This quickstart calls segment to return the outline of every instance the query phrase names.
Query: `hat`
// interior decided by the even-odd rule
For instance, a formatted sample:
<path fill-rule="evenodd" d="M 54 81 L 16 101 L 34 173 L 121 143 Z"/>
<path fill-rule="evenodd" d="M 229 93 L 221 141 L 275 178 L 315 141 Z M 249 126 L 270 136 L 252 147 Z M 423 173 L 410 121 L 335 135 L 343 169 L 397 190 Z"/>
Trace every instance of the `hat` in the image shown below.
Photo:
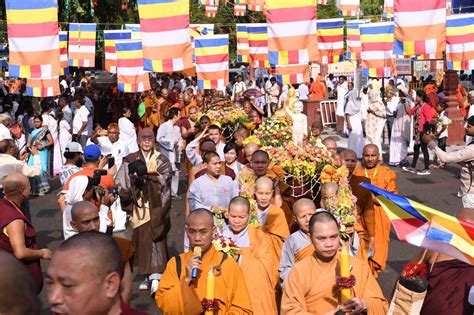
<path fill-rule="evenodd" d="M 398 90 L 402 92 L 405 96 L 408 96 L 408 90 L 406 86 L 398 86 Z"/>
<path fill-rule="evenodd" d="M 100 148 L 96 145 L 94 144 L 93 144 L 86 146 L 84 149 L 84 159 L 87 161 L 93 161 L 97 160 L 101 156 L 101 152 Z"/>
<path fill-rule="evenodd" d="M 68 143 L 65 149 L 65 152 L 78 153 L 84 153 L 82 147 L 79 143 L 75 142 L 71 142 L 69 143 Z"/>

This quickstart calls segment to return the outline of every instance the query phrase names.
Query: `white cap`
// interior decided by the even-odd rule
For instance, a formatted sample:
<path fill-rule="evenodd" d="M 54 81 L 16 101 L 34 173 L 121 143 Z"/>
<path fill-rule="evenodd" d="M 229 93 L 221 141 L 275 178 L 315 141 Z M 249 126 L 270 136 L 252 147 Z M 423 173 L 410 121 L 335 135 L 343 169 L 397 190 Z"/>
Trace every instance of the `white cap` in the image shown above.
<path fill-rule="evenodd" d="M 83 153 L 83 151 L 82 147 L 79 143 L 75 142 L 71 142 L 66 146 L 65 151 L 66 152 L 79 153 Z"/>

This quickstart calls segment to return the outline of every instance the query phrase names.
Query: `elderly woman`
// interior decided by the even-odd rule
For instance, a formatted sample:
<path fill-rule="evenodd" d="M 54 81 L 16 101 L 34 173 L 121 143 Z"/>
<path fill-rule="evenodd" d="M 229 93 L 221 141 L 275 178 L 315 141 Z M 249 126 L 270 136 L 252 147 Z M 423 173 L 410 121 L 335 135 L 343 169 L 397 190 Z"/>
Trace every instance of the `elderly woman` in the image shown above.
<path fill-rule="evenodd" d="M 365 144 L 362 125 L 362 112 L 359 91 L 355 89 L 353 82 L 348 82 L 348 91 L 345 96 L 345 116 L 347 127 L 348 132 L 349 130 L 348 149 L 352 150 L 357 153 L 357 158 L 361 158 L 362 154 L 363 148 Z"/>
<path fill-rule="evenodd" d="M 365 128 L 366 132 L 366 136 L 367 144 L 375 144 L 379 149 L 380 155 L 381 160 L 382 158 L 382 146 L 381 148 L 383 131 L 386 120 L 386 108 L 380 96 L 380 91 L 372 89 L 369 93 L 369 105 Z"/>

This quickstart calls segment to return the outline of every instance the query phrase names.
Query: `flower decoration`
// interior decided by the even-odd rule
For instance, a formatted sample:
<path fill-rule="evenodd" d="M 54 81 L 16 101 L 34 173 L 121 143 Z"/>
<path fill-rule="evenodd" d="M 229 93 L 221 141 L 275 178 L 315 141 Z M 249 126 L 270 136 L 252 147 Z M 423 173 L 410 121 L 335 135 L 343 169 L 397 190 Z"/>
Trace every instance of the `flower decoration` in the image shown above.
<path fill-rule="evenodd" d="M 229 257 L 231 257 L 239 253 L 240 249 L 240 248 L 236 246 L 236 245 L 232 239 L 224 236 L 222 235 L 218 235 L 212 242 L 213 245 L 216 250 L 216 251 L 221 252 L 225 254 Z"/>
<path fill-rule="evenodd" d="M 259 147 L 261 144 L 260 140 L 256 135 L 252 135 L 243 140 L 243 145 L 245 146 L 250 143 L 254 143 L 258 145 Z"/>
<path fill-rule="evenodd" d="M 217 299 L 211 300 L 204 298 L 203 298 L 201 302 L 204 312 L 214 312 L 219 310 L 218 300 Z"/>
<path fill-rule="evenodd" d="M 269 118 L 254 131 L 254 135 L 258 138 L 262 146 L 275 147 L 279 147 L 288 142 L 292 139 L 291 122 L 287 117 L 279 117 L 275 115 Z"/>
<path fill-rule="evenodd" d="M 323 168 L 321 172 L 321 183 L 323 184 L 331 182 L 335 183 L 339 183 L 342 179 L 348 178 L 349 174 L 348 169 L 344 166 L 339 167 L 337 168 L 333 165 L 330 164 L 326 164 Z"/>
<path fill-rule="evenodd" d="M 336 279 L 336 285 L 340 288 L 352 288 L 354 287 L 356 283 L 356 279 L 354 275 L 351 274 L 349 277 L 345 277 L 337 276 Z"/>

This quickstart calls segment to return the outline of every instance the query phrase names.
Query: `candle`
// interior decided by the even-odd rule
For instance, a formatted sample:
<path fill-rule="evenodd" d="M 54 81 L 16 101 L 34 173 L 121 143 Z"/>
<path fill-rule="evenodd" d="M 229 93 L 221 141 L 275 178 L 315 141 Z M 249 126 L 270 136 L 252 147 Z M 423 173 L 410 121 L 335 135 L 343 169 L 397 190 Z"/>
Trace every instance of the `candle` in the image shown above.
<path fill-rule="evenodd" d="M 343 246 L 341 250 L 340 259 L 340 276 L 345 278 L 350 277 L 350 258 L 348 250 L 346 246 Z M 341 288 L 341 302 L 344 303 L 351 299 L 351 288 Z"/>
<path fill-rule="evenodd" d="M 215 286 L 215 282 L 214 271 L 213 273 L 214 268 L 212 265 L 207 275 L 206 290 L 206 294 L 205 298 L 210 301 L 213 302 L 214 300 Z M 212 311 L 207 311 L 206 310 L 205 315 L 211 315 L 215 313 Z"/>

